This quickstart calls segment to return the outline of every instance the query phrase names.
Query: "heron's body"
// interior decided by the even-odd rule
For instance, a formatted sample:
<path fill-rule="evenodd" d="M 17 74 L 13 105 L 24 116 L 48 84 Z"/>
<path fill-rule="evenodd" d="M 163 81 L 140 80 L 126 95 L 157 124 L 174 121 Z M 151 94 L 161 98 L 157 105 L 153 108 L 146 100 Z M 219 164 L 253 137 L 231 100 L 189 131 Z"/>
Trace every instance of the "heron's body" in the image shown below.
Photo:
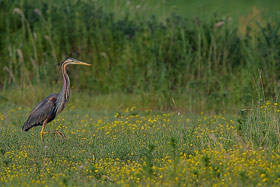
<path fill-rule="evenodd" d="M 48 96 L 39 103 L 33 110 L 27 120 L 24 124 L 22 128 L 23 131 L 27 131 L 31 128 L 35 126 L 42 125 L 45 120 L 47 119 L 47 123 L 51 122 L 56 116 L 58 114 L 54 111 L 56 111 L 57 99 L 58 94 L 55 93 Z"/>
<path fill-rule="evenodd" d="M 53 133 L 58 134 L 64 137 L 64 136 L 61 132 L 57 131 L 44 132 L 45 125 L 50 122 L 64 109 L 66 104 L 67 104 L 70 94 L 70 80 L 67 74 L 66 70 L 66 66 L 70 64 L 74 64 L 87 65 L 89 66 L 89 64 L 75 60 L 75 59 L 70 58 L 65 61 L 61 66 L 64 83 L 64 84 L 60 93 L 59 94 L 55 93 L 52 94 L 48 96 L 39 103 L 33 110 L 27 120 L 24 124 L 22 128 L 23 131 L 27 131 L 34 126 L 43 125 L 40 135 L 41 137 L 42 142 L 43 140 L 43 135 L 46 134 Z"/>

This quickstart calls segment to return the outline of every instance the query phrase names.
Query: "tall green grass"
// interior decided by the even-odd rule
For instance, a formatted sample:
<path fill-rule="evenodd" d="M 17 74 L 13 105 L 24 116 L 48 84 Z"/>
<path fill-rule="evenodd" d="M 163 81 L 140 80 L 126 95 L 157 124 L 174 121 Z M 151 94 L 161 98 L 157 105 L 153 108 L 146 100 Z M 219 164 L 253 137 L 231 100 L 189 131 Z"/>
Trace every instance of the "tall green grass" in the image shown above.
<path fill-rule="evenodd" d="M 70 56 L 94 65 L 91 69 L 76 68 L 70 69 L 70 76 L 76 90 L 85 90 L 91 94 L 108 94 L 113 93 L 140 94 L 149 93 L 154 96 L 163 109 L 176 105 L 182 97 L 190 102 L 205 103 L 210 107 L 215 108 L 230 106 L 238 104 L 245 105 L 257 98 L 256 81 L 261 70 L 264 89 L 267 97 L 273 97 L 277 101 L 279 86 L 279 59 L 280 53 L 279 22 L 267 20 L 262 22 L 257 22 L 257 27 L 248 28 L 244 36 L 239 31 L 240 26 L 229 17 L 215 16 L 209 21 L 205 21 L 198 18 L 183 18 L 175 15 L 169 16 L 161 22 L 155 17 L 141 19 L 140 16 L 131 18 L 129 13 L 135 9 L 128 10 L 125 16 L 119 17 L 104 11 L 100 5 L 91 1 L 37 1 L 18 0 L 14 1 L 1 1 L 0 12 L 0 61 L 0 85 L 4 89 L 14 86 L 24 89 L 28 86 L 57 83 L 61 83 L 60 63 Z"/>

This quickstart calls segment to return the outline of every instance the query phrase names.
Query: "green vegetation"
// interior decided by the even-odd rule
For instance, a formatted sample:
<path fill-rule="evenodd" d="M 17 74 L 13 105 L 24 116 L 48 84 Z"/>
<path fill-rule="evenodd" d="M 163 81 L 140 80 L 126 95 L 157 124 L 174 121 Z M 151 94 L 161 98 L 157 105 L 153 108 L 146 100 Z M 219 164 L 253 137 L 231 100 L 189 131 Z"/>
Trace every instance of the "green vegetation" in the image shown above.
<path fill-rule="evenodd" d="M 117 0 L 113 1 L 109 0 L 103 0 L 98 2 L 103 6 L 106 11 L 110 12 L 114 12 L 116 16 L 120 17 L 124 16 L 127 11 L 132 18 L 138 17 L 143 19 L 143 17 L 148 19 L 152 15 L 156 15 L 157 18 L 163 21 L 166 18 L 175 13 L 181 16 L 190 18 L 197 17 L 208 20 L 215 14 L 226 16 L 230 16 L 237 21 L 241 16 L 245 16 L 251 14 L 252 8 L 256 8 L 263 11 L 263 13 L 268 15 L 272 17 L 277 17 L 277 13 L 279 16 L 279 10 L 280 2 L 273 0 L 269 0 L 265 1 L 261 0 L 252 0 L 248 1 L 238 0 L 233 1 L 219 0 L 211 0 L 213 1 L 205 0 L 159 0 L 155 1 L 143 0 L 135 0 L 131 1 L 123 0 Z"/>
<path fill-rule="evenodd" d="M 232 2 L 219 0 L 209 1 L 189 1 L 188 7 L 183 0 L 170 1 L 126 0 L 104 1 L 77 0 L 61 1 L 13 0 L 15 1 L 0 1 L 0 170 L 0 186 L 121 186 L 125 185 L 158 186 L 182 186 L 186 184 L 192 186 L 279 186 L 280 180 L 279 144 L 280 140 L 279 118 L 280 60 L 280 25 L 277 4 L 269 1 L 252 1 L 244 3 L 239 0 Z M 66 142 L 59 137 L 53 138 L 51 134 L 45 136 L 45 145 L 41 143 L 39 135 L 40 127 L 36 127 L 25 133 L 20 130 L 32 108 L 48 94 L 60 91 L 62 84 L 60 65 L 69 56 L 93 64 L 91 68 L 69 66 L 68 70 L 71 81 L 71 98 L 64 111 L 51 123 L 47 125 L 46 130 L 58 129 L 66 135 Z M 232 9 L 224 9 L 225 2 Z M 177 9 L 173 9 L 175 2 Z"/>
<path fill-rule="evenodd" d="M 34 186 L 38 185 L 57 186 L 89 186 L 96 185 L 100 186 L 141 185 L 150 185 L 154 186 L 171 185 L 181 186 L 185 184 L 197 186 L 241 186 L 245 185 L 280 186 L 279 138 L 280 134 L 278 120 L 280 109 L 277 103 L 266 102 L 265 104 L 256 106 L 253 110 L 244 110 L 240 115 L 234 116 L 230 114 L 208 115 L 201 114 L 197 115 L 192 114 L 184 115 L 177 113 L 157 113 L 151 110 L 141 111 L 134 107 L 109 113 L 90 111 L 82 111 L 80 106 L 69 103 L 65 111 L 51 123 L 47 125 L 47 130 L 57 129 L 65 133 L 66 141 L 59 136 L 45 135 L 45 145 L 40 141 L 40 127 L 36 127 L 27 132 L 22 132 L 20 127 L 31 109 L 10 104 L 0 105 L 3 110 L 0 114 L 0 186 Z"/>
<path fill-rule="evenodd" d="M 259 73 L 261 73 L 265 93 L 268 98 L 278 99 L 279 81 L 279 21 L 263 17 L 261 11 L 255 8 L 248 16 L 240 17 L 240 22 L 236 23 L 231 17 L 213 16 L 208 21 L 198 18 L 186 18 L 173 15 L 167 18 L 162 22 L 151 16 L 149 18 L 130 17 L 133 7 L 129 9 L 127 16 L 118 17 L 103 10 L 100 4 L 89 1 L 20 1 L 1 1 L 0 42 L 1 63 L 0 68 L 0 84 L 3 90 L 12 86 L 23 89 L 31 85 L 61 85 L 60 64 L 65 58 L 72 57 L 91 63 L 93 67 L 88 71 L 80 68 L 70 69 L 70 76 L 75 89 L 85 91 L 90 94 L 116 94 L 151 95 L 156 99 L 155 105 L 160 109 L 174 109 L 174 103 L 185 103 L 185 106 L 190 106 L 186 111 L 197 107 L 196 111 L 208 109 L 220 110 L 246 106 L 258 98 L 257 91 Z M 160 3 L 155 7 L 161 7 Z M 201 108 L 197 108 L 200 104 Z"/>

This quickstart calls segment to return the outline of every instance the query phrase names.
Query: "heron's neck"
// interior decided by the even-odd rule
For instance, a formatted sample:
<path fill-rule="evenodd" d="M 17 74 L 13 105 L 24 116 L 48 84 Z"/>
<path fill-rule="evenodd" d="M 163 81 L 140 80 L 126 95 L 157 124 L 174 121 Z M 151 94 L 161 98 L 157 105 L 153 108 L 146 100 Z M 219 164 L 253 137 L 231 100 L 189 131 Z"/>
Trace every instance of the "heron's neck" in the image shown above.
<path fill-rule="evenodd" d="M 61 68 L 62 68 L 62 72 L 63 78 L 64 83 L 61 91 L 58 97 L 58 105 L 60 105 L 56 107 L 58 107 L 58 112 L 62 111 L 64 108 L 67 102 L 69 97 L 70 97 L 70 80 L 66 71 L 66 68 L 67 64 L 63 64 Z"/>
<path fill-rule="evenodd" d="M 66 71 L 66 65 L 63 65 L 62 68 L 62 72 L 64 84 L 62 89 L 61 93 L 63 97 L 63 100 L 67 101 L 70 95 L 70 80 Z"/>

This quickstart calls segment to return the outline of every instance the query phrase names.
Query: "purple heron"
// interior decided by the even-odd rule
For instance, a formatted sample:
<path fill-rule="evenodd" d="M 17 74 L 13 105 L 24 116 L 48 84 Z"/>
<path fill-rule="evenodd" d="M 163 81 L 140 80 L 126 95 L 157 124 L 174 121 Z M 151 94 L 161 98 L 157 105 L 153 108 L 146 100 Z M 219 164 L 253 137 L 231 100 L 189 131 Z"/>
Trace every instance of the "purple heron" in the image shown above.
<path fill-rule="evenodd" d="M 70 80 L 66 71 L 66 67 L 70 64 L 75 64 L 82 65 L 91 66 L 90 64 L 83 62 L 77 60 L 72 58 L 69 58 L 63 62 L 61 67 L 64 83 L 61 91 L 59 94 L 55 93 L 52 94 L 43 99 L 33 110 L 24 124 L 22 128 L 23 131 L 27 131 L 31 128 L 35 126 L 42 125 L 42 128 L 40 132 L 40 135 L 42 143 L 44 142 L 43 136 L 47 134 L 54 133 L 55 136 L 57 134 L 64 138 L 64 135 L 60 132 L 56 130 L 52 131 L 44 131 L 46 124 L 50 122 L 64 109 L 66 104 L 67 104 L 70 94 Z"/>

